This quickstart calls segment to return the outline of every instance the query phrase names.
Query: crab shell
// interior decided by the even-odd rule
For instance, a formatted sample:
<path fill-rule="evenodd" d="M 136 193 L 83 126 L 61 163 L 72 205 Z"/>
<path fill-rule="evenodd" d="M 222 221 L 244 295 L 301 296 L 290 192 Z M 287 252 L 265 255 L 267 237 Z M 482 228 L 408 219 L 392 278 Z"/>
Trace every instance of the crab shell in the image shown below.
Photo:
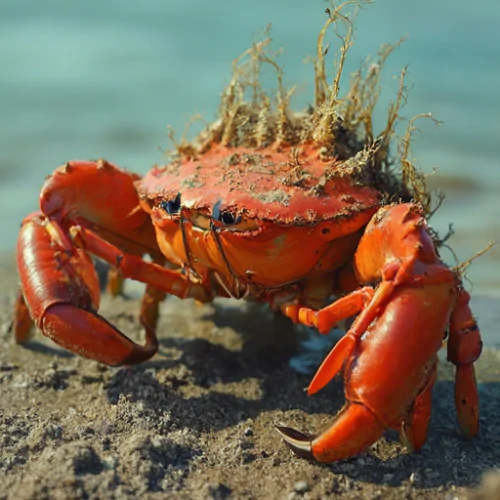
<path fill-rule="evenodd" d="M 352 257 L 363 228 L 380 206 L 382 195 L 363 178 L 363 172 L 338 161 L 322 161 L 315 147 L 304 145 L 299 148 L 259 149 L 242 147 L 229 148 L 217 144 L 200 156 L 153 169 L 136 184 L 143 209 L 151 215 L 160 249 L 169 260 L 190 270 L 196 277 L 214 273 L 231 295 L 237 296 L 243 284 L 269 289 L 280 288 L 303 279 L 328 274 L 343 265 Z"/>

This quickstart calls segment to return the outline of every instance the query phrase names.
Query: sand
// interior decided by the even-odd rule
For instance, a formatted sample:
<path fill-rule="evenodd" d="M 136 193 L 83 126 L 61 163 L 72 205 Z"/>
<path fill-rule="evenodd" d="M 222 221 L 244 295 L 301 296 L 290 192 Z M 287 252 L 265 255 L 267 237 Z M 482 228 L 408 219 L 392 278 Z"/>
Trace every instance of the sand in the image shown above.
<path fill-rule="evenodd" d="M 498 475 L 489 475 L 483 485 L 484 494 L 475 495 L 483 473 L 500 465 L 500 432 L 498 424 L 500 409 L 500 353 L 488 348 L 477 365 L 481 403 L 481 435 L 473 441 L 465 441 L 457 431 L 453 402 L 452 368 L 443 362 L 434 394 L 434 408 L 428 441 L 421 453 L 408 454 L 390 433 L 356 459 L 328 465 L 308 462 L 293 455 L 280 440 L 272 425 L 279 422 L 306 431 L 320 430 L 343 404 L 342 380 L 336 379 L 320 394 L 308 399 L 303 390 L 311 376 L 291 370 L 286 352 L 293 343 L 293 330 L 287 321 L 257 306 L 233 304 L 227 309 L 218 303 L 200 307 L 171 298 L 163 306 L 159 332 L 161 352 L 149 362 L 134 368 L 111 368 L 71 355 L 37 334 L 27 347 L 16 346 L 11 340 L 10 318 L 16 283 L 12 256 L 1 260 L 0 326 L 0 499 L 63 499 L 70 498 L 113 499 L 139 498 L 150 499 L 312 499 L 333 498 L 428 499 L 500 498 Z M 102 311 L 110 320 L 136 339 L 140 332 L 136 322 L 137 299 L 103 297 Z M 499 302 L 490 299 L 490 309 Z M 488 329 L 498 323 L 490 320 Z"/>

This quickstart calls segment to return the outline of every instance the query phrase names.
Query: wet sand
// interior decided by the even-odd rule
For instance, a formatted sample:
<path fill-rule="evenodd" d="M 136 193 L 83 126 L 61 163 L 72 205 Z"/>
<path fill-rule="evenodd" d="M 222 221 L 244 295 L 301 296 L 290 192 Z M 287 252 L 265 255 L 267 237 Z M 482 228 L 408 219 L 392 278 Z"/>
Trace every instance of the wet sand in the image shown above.
<path fill-rule="evenodd" d="M 37 333 L 27 348 L 14 345 L 11 339 L 10 316 L 16 281 L 12 257 L 4 257 L 0 266 L 0 326 L 0 499 L 132 498 L 227 499 L 287 499 L 362 498 L 461 499 L 474 497 L 484 472 L 500 465 L 500 352 L 488 347 L 477 364 L 481 402 L 481 436 L 469 443 L 459 435 L 454 418 L 452 368 L 442 362 L 434 397 L 434 408 L 428 442 L 420 454 L 408 454 L 398 444 L 396 435 L 390 433 L 358 458 L 330 465 L 311 463 L 295 457 L 280 440 L 272 425 L 279 422 L 307 431 L 317 431 L 328 422 L 344 402 L 341 379 L 336 379 L 320 394 L 309 399 L 303 391 L 311 377 L 291 370 L 284 349 L 276 351 L 269 343 L 272 337 L 274 346 L 285 337 L 292 340 L 290 324 L 258 307 L 245 305 L 227 310 L 218 304 L 200 307 L 171 298 L 163 306 L 159 329 L 160 353 L 147 363 L 133 368 L 110 368 L 74 356 L 59 349 Z M 135 320 L 136 300 L 103 296 L 102 312 L 114 323 L 136 339 L 140 333 Z M 493 340 L 499 300 L 477 298 L 476 303 L 483 306 L 478 316 L 486 337 Z M 498 488 L 498 476 L 487 479 L 487 488 Z M 495 498 L 491 491 L 480 498 Z"/>

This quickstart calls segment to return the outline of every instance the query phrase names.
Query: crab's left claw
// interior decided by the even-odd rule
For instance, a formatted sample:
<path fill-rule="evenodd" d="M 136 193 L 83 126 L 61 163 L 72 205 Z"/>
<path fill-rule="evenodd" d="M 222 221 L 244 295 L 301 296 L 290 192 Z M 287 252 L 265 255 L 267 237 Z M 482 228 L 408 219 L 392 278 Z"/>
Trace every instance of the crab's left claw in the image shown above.
<path fill-rule="evenodd" d="M 302 458 L 313 460 L 315 459 L 312 450 L 312 437 L 302 433 L 292 428 L 283 426 L 275 425 L 276 429 L 289 448 L 298 456 Z"/>
<path fill-rule="evenodd" d="M 385 429 L 384 425 L 379 421 L 375 414 L 362 404 L 348 402 L 340 412 L 327 430 L 313 438 L 291 428 L 275 426 L 285 442 L 299 457 L 314 459 L 321 462 L 331 462 L 351 458 L 357 455 L 378 440 L 382 435 Z"/>

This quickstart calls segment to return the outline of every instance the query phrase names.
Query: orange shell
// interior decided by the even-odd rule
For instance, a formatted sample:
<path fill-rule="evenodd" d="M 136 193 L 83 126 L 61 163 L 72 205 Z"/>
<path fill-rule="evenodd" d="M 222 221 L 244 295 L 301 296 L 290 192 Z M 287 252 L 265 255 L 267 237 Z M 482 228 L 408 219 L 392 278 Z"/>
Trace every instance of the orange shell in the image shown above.
<path fill-rule="evenodd" d="M 227 147 L 216 145 L 196 158 L 176 162 L 163 167 L 155 167 L 139 181 L 137 187 L 140 197 L 154 206 L 165 200 L 173 200 L 180 193 L 182 206 L 187 209 L 198 210 L 211 217 L 214 206 L 218 203 L 218 210 L 228 210 L 247 219 L 268 220 L 281 225 L 313 224 L 326 220 L 348 218 L 367 211 L 366 223 L 381 203 L 381 193 L 375 189 L 369 179 L 363 179 L 363 171 L 338 161 L 324 161 L 318 158 L 318 149 L 304 144 L 299 148 L 281 148 L 277 150 L 270 148 Z"/>

